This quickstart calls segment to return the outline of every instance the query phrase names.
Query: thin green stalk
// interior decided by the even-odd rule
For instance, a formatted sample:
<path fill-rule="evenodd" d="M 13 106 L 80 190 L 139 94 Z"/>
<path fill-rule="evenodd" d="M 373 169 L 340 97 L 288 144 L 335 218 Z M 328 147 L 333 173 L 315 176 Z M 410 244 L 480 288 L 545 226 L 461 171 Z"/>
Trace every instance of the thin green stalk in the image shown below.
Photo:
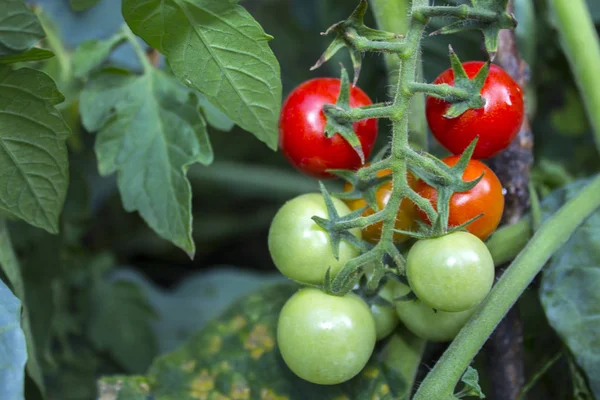
<path fill-rule="evenodd" d="M 525 248 L 513 262 L 475 313 L 424 380 L 413 400 L 425 400 L 450 398 L 457 383 L 465 370 L 497 325 L 549 259 L 569 238 L 578 226 L 593 212 L 600 206 L 600 175 L 543 224 Z"/>
<path fill-rule="evenodd" d="M 467 90 L 448 85 L 449 84 L 432 84 L 413 82 L 409 86 L 413 93 L 427 93 L 430 95 L 446 99 L 469 99 L 469 93 Z"/>
<path fill-rule="evenodd" d="M 466 5 L 462 5 L 460 6 L 441 6 L 423 7 L 415 9 L 414 12 L 416 16 L 421 18 L 442 17 L 452 17 L 464 19 L 468 18 L 486 21 L 492 21 L 497 18 L 497 14 L 493 12 L 482 10 L 477 10 Z"/>
<path fill-rule="evenodd" d="M 562 358 L 564 352 L 560 351 L 559 352 L 552 357 L 552 358 L 545 362 L 541 369 L 537 372 L 523 388 L 517 400 L 525 400 L 526 395 L 548 371 L 556 362 Z"/>
<path fill-rule="evenodd" d="M 600 64 L 600 44 L 598 35 L 588 10 L 585 0 L 549 0 L 556 16 L 558 29 L 562 40 L 563 47 L 568 59 L 584 101 L 585 106 L 595 134 L 597 148 L 600 152 L 600 81 L 598 77 L 598 71 Z"/>
<path fill-rule="evenodd" d="M 526 245 L 533 233 L 531 218 L 526 217 L 514 224 L 505 226 L 497 230 L 486 243 L 494 261 L 494 265 L 497 267 L 506 263 L 515 258 Z"/>
<path fill-rule="evenodd" d="M 139 38 L 133 33 L 129 27 L 125 24 L 122 29 L 123 32 L 127 40 L 131 45 L 138 59 L 142 65 L 143 71 L 147 73 L 155 69 L 149 60 L 146 53 L 139 43 Z"/>

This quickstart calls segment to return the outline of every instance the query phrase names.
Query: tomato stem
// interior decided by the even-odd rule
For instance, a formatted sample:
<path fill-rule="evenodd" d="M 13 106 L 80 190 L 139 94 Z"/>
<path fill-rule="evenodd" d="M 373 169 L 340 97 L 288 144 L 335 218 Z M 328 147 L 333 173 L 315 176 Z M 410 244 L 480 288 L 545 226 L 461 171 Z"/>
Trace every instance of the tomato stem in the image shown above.
<path fill-rule="evenodd" d="M 142 66 L 145 73 L 147 73 L 155 69 L 154 67 L 148 58 L 145 51 L 142 47 L 139 42 L 139 38 L 133 33 L 127 24 L 123 24 L 122 31 L 128 42 L 129 42 Z"/>
<path fill-rule="evenodd" d="M 509 267 L 484 301 L 478 307 L 474 314 L 424 380 L 415 395 L 414 400 L 424 400 L 444 398 L 452 394 L 457 382 L 497 325 L 549 259 L 569 238 L 576 228 L 600 206 L 600 198 L 597 194 L 600 190 L 600 177 L 596 177 L 590 184 L 545 222 Z"/>
<path fill-rule="evenodd" d="M 555 12 L 558 29 L 562 40 L 563 46 L 585 104 L 588 116 L 591 122 L 594 131 L 597 148 L 600 151 L 600 104 L 600 80 L 598 80 L 598 67 L 600 63 L 600 45 L 599 38 L 586 4 L 585 0 L 573 0 L 568 2 L 561 0 L 551 0 L 550 3 Z"/>
<path fill-rule="evenodd" d="M 474 8 L 467 5 L 461 5 L 457 6 L 432 6 L 418 7 L 413 9 L 413 15 L 417 18 L 422 19 L 436 17 L 453 17 L 463 19 L 475 19 L 485 21 L 495 21 L 498 17 L 497 13 L 487 10 Z"/>

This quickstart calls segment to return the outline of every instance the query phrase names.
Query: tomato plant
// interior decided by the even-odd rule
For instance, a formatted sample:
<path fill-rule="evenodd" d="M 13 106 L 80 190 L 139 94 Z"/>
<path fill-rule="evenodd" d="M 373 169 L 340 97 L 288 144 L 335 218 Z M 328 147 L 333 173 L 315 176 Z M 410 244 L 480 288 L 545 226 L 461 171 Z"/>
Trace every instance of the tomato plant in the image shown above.
<path fill-rule="evenodd" d="M 464 192 L 454 193 L 450 200 L 448 225 L 454 227 L 463 225 L 472 219 L 481 215 L 478 219 L 466 226 L 466 230 L 485 241 L 496 229 L 500 222 L 504 208 L 504 197 L 502 185 L 495 173 L 483 163 L 477 160 L 470 160 L 464 171 L 462 178 L 466 181 L 473 181 L 483 176 L 481 180 L 472 188 Z M 420 196 L 429 200 L 433 206 L 437 207 L 438 194 L 437 190 L 423 181 L 419 181 L 416 190 Z M 452 156 L 441 159 L 447 166 L 454 166 L 459 160 L 459 156 Z M 427 216 L 423 211 L 419 210 L 420 217 L 429 223 Z"/>
<path fill-rule="evenodd" d="M 279 124 L 279 145 L 283 153 L 294 167 L 305 173 L 318 178 L 328 178 L 334 176 L 325 171 L 329 169 L 356 169 L 360 167 L 361 161 L 356 151 L 341 135 L 336 134 L 328 138 L 325 134 L 326 119 L 322 109 L 325 104 L 334 104 L 338 98 L 340 91 L 340 80 L 335 78 L 315 78 L 303 83 L 294 89 L 283 104 Z M 360 141 L 365 157 L 369 156 L 377 135 L 377 119 L 368 119 L 354 123 L 353 128 Z M 350 91 L 350 107 L 356 107 L 370 105 L 372 100 L 359 88 L 354 85 Z"/>
<path fill-rule="evenodd" d="M 473 154 L 473 158 L 490 158 L 508 147 L 517 134 L 522 124 L 524 113 L 523 95 L 520 86 L 499 66 L 492 64 L 485 82 L 480 92 L 486 104 L 482 107 L 468 110 L 456 118 L 449 118 L 445 116 L 452 103 L 429 96 L 426 101 L 426 112 L 427 120 L 433 134 L 442 145 L 455 154 L 461 154 L 476 136 L 479 140 Z M 461 64 L 469 78 L 473 78 L 483 66 L 485 62 L 472 61 Z M 452 85 L 454 81 L 454 73 L 452 69 L 447 69 L 435 79 L 434 84 L 447 84 Z"/>
<path fill-rule="evenodd" d="M 494 279 L 494 264 L 488 249 L 483 242 L 473 235 L 465 232 L 455 232 L 439 238 L 433 238 L 418 241 L 410 250 L 407 259 L 407 275 L 410 286 L 420 300 L 427 305 L 437 310 L 456 312 L 467 310 L 477 305 L 490 292 Z"/>
<path fill-rule="evenodd" d="M 395 229 L 406 231 L 410 231 L 415 225 L 417 216 L 415 204 L 407 199 L 403 199 L 399 208 L 396 219 Z M 379 210 L 384 209 L 388 202 L 392 191 L 392 181 L 387 181 L 377 188 L 376 195 L 377 205 Z M 374 243 L 378 242 L 381 235 L 383 225 L 382 221 L 374 224 L 369 225 L 362 229 L 363 238 L 368 241 Z M 344 201 L 352 211 L 367 207 L 366 201 L 362 198 L 358 199 Z M 401 243 L 410 238 L 403 233 L 394 232 L 394 242 Z M 411 188 L 416 187 L 416 180 L 413 175 L 409 173 L 407 179 Z M 375 176 L 382 177 L 392 174 L 390 170 L 381 170 Z M 373 215 L 375 211 L 369 207 L 363 212 L 363 216 Z M 349 191 L 354 187 L 347 181 L 344 186 L 344 191 Z"/>
<path fill-rule="evenodd" d="M 328 268 L 334 277 L 347 261 L 358 255 L 358 250 L 343 241 L 340 245 L 338 260 L 333 256 L 330 238 L 326 231 L 320 228 L 311 218 L 315 216 L 327 218 L 327 211 L 322 195 L 314 193 L 299 196 L 284 204 L 274 217 L 269 231 L 268 240 L 269 251 L 277 268 L 287 277 L 303 283 L 321 284 Z M 343 216 L 351 211 L 341 200 L 334 198 L 333 202 L 338 213 Z M 360 239 L 361 235 L 360 230 L 354 229 L 351 233 Z"/>
<path fill-rule="evenodd" d="M 436 342 L 444 342 L 451 341 L 455 337 L 472 315 L 475 309 L 468 310 L 460 312 L 447 312 L 433 309 L 417 299 L 411 300 L 401 300 L 395 302 L 397 315 L 404 325 L 414 334 L 423 339 Z M 394 283 L 393 294 L 395 298 L 401 298 L 411 292 L 411 288 L 401 283 Z"/>
<path fill-rule="evenodd" d="M 283 358 L 290 369 L 300 377 L 314 383 L 330 385 L 347 381 L 360 372 L 366 364 L 374 349 L 376 338 L 375 324 L 369 309 L 362 299 L 352 294 L 348 294 L 342 297 L 328 295 L 317 289 L 307 288 L 299 291 L 288 300 L 281 311 L 277 327 L 277 342 Z"/>

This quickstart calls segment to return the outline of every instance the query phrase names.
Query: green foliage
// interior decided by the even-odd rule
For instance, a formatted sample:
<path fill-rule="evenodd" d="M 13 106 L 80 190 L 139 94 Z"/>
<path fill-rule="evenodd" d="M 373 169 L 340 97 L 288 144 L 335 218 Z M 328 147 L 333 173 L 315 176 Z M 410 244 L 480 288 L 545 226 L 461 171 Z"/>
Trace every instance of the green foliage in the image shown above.
<path fill-rule="evenodd" d="M 210 323 L 176 351 L 158 358 L 149 370 L 145 379 L 138 377 L 115 377 L 103 379 L 100 384 L 100 395 L 115 394 L 117 399 L 127 399 L 150 395 L 159 400 L 226 397 L 301 399 L 332 399 L 339 396 L 355 399 L 370 399 L 377 396 L 382 399 L 405 398 L 409 394 L 416 367 L 420 360 L 422 342 L 409 335 L 400 333 L 387 343 L 381 345 L 367 366 L 358 376 L 343 384 L 330 386 L 315 385 L 299 379 L 286 367 L 276 347 L 275 332 L 279 311 L 291 294 L 298 288 L 294 285 L 286 284 L 273 286 L 250 295 L 233 304 L 222 316 Z M 400 361 L 398 351 L 417 354 Z"/>
<path fill-rule="evenodd" d="M 97 281 L 90 293 L 90 319 L 87 333 L 95 347 L 100 350 L 106 350 L 129 371 L 136 373 L 144 372 L 156 354 L 156 340 L 149 323 L 155 318 L 155 314 L 148 304 L 145 296 L 138 286 L 132 283 L 122 282 L 109 282 Z"/>
<path fill-rule="evenodd" d="M 185 174 L 190 165 L 199 162 L 206 165 L 212 162 L 213 154 L 196 95 L 182 86 L 173 78 L 158 70 L 148 69 L 141 76 L 128 74 L 115 70 L 108 70 L 94 76 L 81 94 L 80 109 L 84 126 L 91 132 L 100 131 L 95 145 L 100 175 L 108 175 L 118 172 L 118 184 L 124 206 L 127 211 L 138 211 L 151 228 L 164 238 L 171 241 L 193 257 L 196 248 L 192 239 L 191 188 Z"/>
<path fill-rule="evenodd" d="M 83 11 L 97 4 L 100 0 L 69 0 L 71 7 L 74 11 Z"/>
<path fill-rule="evenodd" d="M 105 61 L 112 51 L 126 39 L 124 35 L 120 32 L 105 40 L 89 40 L 82 43 L 78 46 L 72 56 L 73 71 L 73 76 L 80 79 L 86 77 L 104 61 Z"/>
<path fill-rule="evenodd" d="M 600 396 L 600 355 L 598 345 L 600 330 L 599 320 L 600 316 L 600 297 L 597 288 L 600 283 L 600 212 L 597 211 L 581 225 L 561 250 L 556 253 L 544 271 L 540 295 L 549 322 L 559 334 L 571 351 L 577 363 L 585 373 L 592 391 L 596 397 Z M 574 197 L 589 181 L 576 182 L 557 192 L 545 201 L 546 212 L 553 212 L 563 203 Z"/>
<path fill-rule="evenodd" d="M 479 375 L 476 369 L 470 366 L 469 366 L 463 375 L 461 381 L 464 385 L 464 389 L 455 395 L 459 398 L 468 397 L 476 397 L 482 399 L 486 398 L 479 384 Z"/>
<path fill-rule="evenodd" d="M 24 369 L 27 358 L 27 355 L 24 334 L 20 326 L 21 302 L 15 297 L 7 286 L 0 279 L 0 354 L 2 354 L 2 359 L 0 362 L 0 396 L 4 399 L 23 399 L 24 377 Z"/>
<path fill-rule="evenodd" d="M 70 132 L 61 115 L 54 107 L 64 99 L 53 82 L 46 74 L 26 67 L 12 72 L 8 67 L 2 67 L 0 71 L 0 167 L 1 172 L 0 185 L 10 190 L 0 192 L 0 209 L 55 234 L 58 230 L 58 219 L 65 199 L 68 182 L 68 162 L 65 142 Z"/>
<path fill-rule="evenodd" d="M 54 57 L 54 53 L 49 50 L 37 48 L 34 47 L 23 53 L 15 54 L 7 56 L 0 57 L 0 64 L 11 64 L 23 62 L 38 61 L 48 59 Z"/>
<path fill-rule="evenodd" d="M 45 36 L 42 28 L 38 20 L 34 14 L 24 2 L 23 0 L 3 0 L 2 11 L 2 15 L 0 19 L 0 57 L 26 52 Z"/>
<path fill-rule="evenodd" d="M 200 91 L 220 110 L 231 118 L 234 122 L 250 132 L 274 150 L 277 146 L 277 123 L 281 102 L 281 89 L 279 65 L 268 45 L 270 37 L 243 7 L 236 4 L 237 0 L 216 1 L 206 0 L 195 1 L 183 0 L 160 1 L 156 0 L 124 0 L 122 8 L 124 17 L 132 30 L 146 41 L 149 45 L 165 54 L 173 72 L 181 82 Z"/>

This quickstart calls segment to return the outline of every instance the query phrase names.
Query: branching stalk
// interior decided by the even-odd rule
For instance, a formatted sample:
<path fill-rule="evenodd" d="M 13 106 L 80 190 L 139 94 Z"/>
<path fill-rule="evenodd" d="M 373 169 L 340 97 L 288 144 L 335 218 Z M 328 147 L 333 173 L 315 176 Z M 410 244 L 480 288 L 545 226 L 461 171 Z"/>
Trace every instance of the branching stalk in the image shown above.
<path fill-rule="evenodd" d="M 423 382 L 413 400 L 447 399 L 453 392 L 455 385 L 496 326 L 548 260 L 569 238 L 578 226 L 600 206 L 600 177 L 597 177 L 585 188 L 543 224 L 525 248 L 512 263 L 469 321 L 457 336 Z"/>

